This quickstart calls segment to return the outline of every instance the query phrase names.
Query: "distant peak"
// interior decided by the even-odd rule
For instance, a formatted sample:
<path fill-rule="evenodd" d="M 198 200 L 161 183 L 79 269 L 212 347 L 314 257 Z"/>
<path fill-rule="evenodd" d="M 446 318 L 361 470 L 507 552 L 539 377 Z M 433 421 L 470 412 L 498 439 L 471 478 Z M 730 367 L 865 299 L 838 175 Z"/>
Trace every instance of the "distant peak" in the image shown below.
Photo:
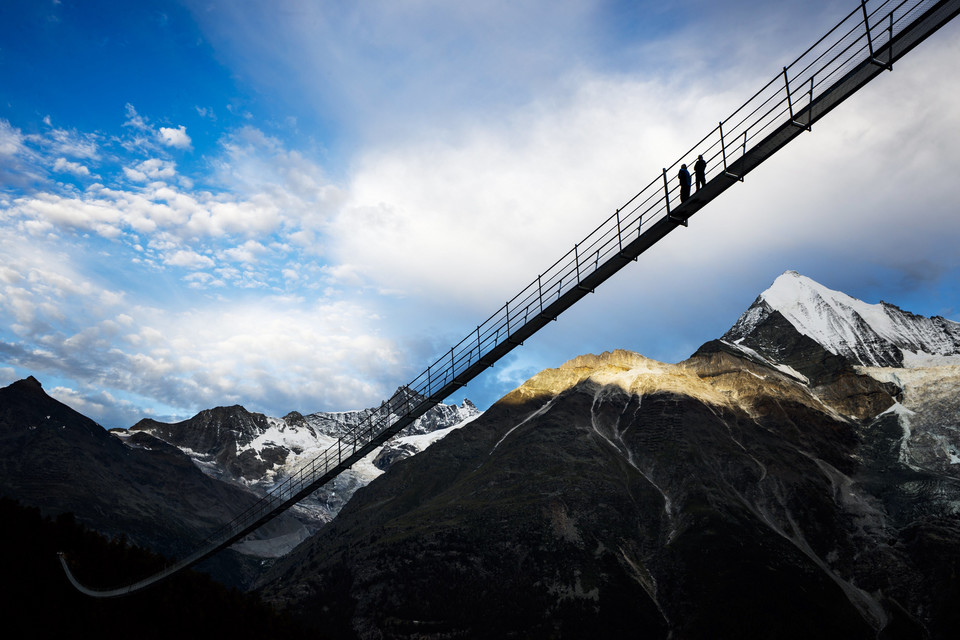
<path fill-rule="evenodd" d="M 834 295 L 846 296 L 847 295 L 837 291 L 831 290 L 816 281 L 793 270 L 788 270 L 776 278 L 769 288 L 763 293 L 761 297 L 767 298 L 768 294 L 773 295 L 794 295 L 799 291 L 815 291 L 818 293 L 826 293 Z"/>
<path fill-rule="evenodd" d="M 28 391 L 45 395 L 45 393 L 42 388 L 42 384 L 33 376 L 29 376 L 26 378 L 18 381 L 9 386 L 12 388 L 16 388 L 22 391 Z"/>
<path fill-rule="evenodd" d="M 912 363 L 947 357 L 954 361 L 960 353 L 960 325 L 949 321 L 936 321 L 910 313 L 888 303 L 870 304 L 840 291 L 833 290 L 793 270 L 788 270 L 778 277 L 759 297 L 724 337 L 731 342 L 739 343 L 754 332 L 776 311 L 798 332 L 810 338 L 832 353 L 850 358 L 854 363 L 870 366 L 904 366 L 908 361 Z"/>

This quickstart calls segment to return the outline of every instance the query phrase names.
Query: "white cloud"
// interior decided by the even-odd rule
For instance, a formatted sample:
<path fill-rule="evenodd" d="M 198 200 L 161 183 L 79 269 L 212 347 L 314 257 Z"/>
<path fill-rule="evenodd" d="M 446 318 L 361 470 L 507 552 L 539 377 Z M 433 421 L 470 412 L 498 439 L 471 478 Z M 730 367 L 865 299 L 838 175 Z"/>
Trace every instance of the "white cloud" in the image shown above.
<path fill-rule="evenodd" d="M 14 382 L 18 379 L 16 370 L 12 367 L 0 367 L 0 385 L 6 386 Z"/>
<path fill-rule="evenodd" d="M 144 172 L 128 167 L 123 168 L 124 173 L 128 180 L 135 182 L 146 182 L 147 176 Z"/>
<path fill-rule="evenodd" d="M 386 288 L 403 290 L 427 298 L 455 298 L 462 303 L 491 305 L 498 298 L 500 303 L 542 272 L 658 173 L 658 163 L 689 142 L 682 122 L 693 121 L 709 106 L 697 94 L 670 97 L 660 85 L 598 78 L 588 81 L 564 103 L 534 104 L 502 123 L 478 125 L 445 141 L 430 141 L 368 153 L 357 162 L 358 168 L 348 189 L 349 199 L 331 226 L 331 248 L 338 261 Z"/>
<path fill-rule="evenodd" d="M 166 146 L 181 149 L 190 149 L 192 141 L 186 133 L 186 127 L 182 125 L 177 128 L 160 127 L 158 133 L 160 141 Z"/>
<path fill-rule="evenodd" d="M 15 156 L 23 151 L 23 136 L 20 130 L 14 127 L 6 120 L 0 118 L 0 156 Z"/>
<path fill-rule="evenodd" d="M 194 269 L 199 269 L 212 267 L 215 263 L 211 258 L 189 250 L 179 250 L 166 257 L 164 261 L 169 265 Z"/>
<path fill-rule="evenodd" d="M 163 146 L 190 148 L 185 126 L 157 129 L 128 104 L 125 139 L 111 141 L 137 153 L 120 161 L 128 183 L 108 179 L 81 192 L 72 188 L 0 197 L 0 321 L 0 345 L 13 363 L 78 379 L 184 411 L 235 402 L 272 411 L 354 408 L 372 404 L 472 327 L 549 266 L 774 74 L 783 47 L 773 46 L 789 22 L 762 23 L 750 42 L 718 42 L 704 26 L 696 38 L 672 39 L 659 62 L 677 72 L 600 72 L 582 48 L 589 5 L 565 4 L 542 31 L 523 31 L 544 6 L 427 5 L 388 7 L 380 16 L 361 6 L 329 17 L 304 4 L 329 40 L 291 24 L 290 49 L 276 50 L 276 32 L 234 31 L 253 59 L 278 78 L 275 56 L 297 58 L 297 96 L 307 102 L 343 98 L 343 138 L 356 152 L 341 168 L 342 184 L 330 179 L 306 137 L 292 144 L 251 125 L 226 134 L 213 176 L 198 176 L 199 190 L 186 186 Z M 949 177 L 960 129 L 949 61 L 960 57 L 959 40 L 937 35 L 882 78 L 758 170 L 546 330 L 490 376 L 491 385 L 517 383 L 530 373 L 590 350 L 626 347 L 675 361 L 727 328 L 763 287 L 785 268 L 862 275 L 869 266 L 919 277 L 957 264 L 958 219 L 950 207 L 960 196 Z M 63 133 L 41 148 L 74 149 L 36 165 L 80 166 L 84 154 L 104 154 L 93 137 Z M 42 144 L 0 120 L 0 172 Z M 336 31 L 355 11 L 368 22 L 364 43 L 351 42 L 355 30 Z M 718 84 L 709 50 L 736 51 Z M 460 50 L 431 67 L 462 36 L 477 47 L 475 59 Z M 503 32 L 485 30 L 499 9 L 510 13 Z M 350 136 L 357 123 L 370 126 L 369 136 Z M 441 12 L 455 30 L 424 17 Z M 369 72 L 397 52 L 381 76 Z"/>
<path fill-rule="evenodd" d="M 463 304 L 497 304 L 515 294 L 644 185 L 732 111 L 731 95 L 746 99 L 776 73 L 714 94 L 708 81 L 703 85 L 583 77 L 579 89 L 565 102 L 536 103 L 500 122 L 483 121 L 445 137 L 372 150 L 361 156 L 348 190 L 348 201 L 330 227 L 337 272 L 358 273 L 385 288 L 416 295 L 420 300 L 456 299 Z M 950 76 L 949 63 L 960 51 L 954 41 L 946 38 L 930 41 L 827 119 L 715 203 L 682 238 L 669 241 L 681 253 L 670 257 L 680 279 L 694 279 L 729 260 L 732 253 L 776 259 L 774 247 L 797 248 L 805 241 L 808 253 L 829 251 L 834 259 L 903 265 L 902 255 L 924 255 L 923 245 L 940 244 L 938 261 L 955 262 L 949 244 L 960 235 L 959 220 L 941 204 L 956 201 L 954 182 L 942 178 L 960 141 L 955 104 L 960 88 L 941 81 Z M 918 209 L 916 222 L 904 226 L 905 212 Z M 923 185 L 919 199 L 911 185 Z"/>
<path fill-rule="evenodd" d="M 41 173 L 50 165 L 38 162 L 38 154 L 27 145 L 27 140 L 19 128 L 13 126 L 6 119 L 0 119 L 0 184 L 10 188 L 22 187 L 36 182 L 41 179 Z M 5 195 L 0 195 L 0 207 L 6 203 Z"/>
<path fill-rule="evenodd" d="M 123 126 L 131 128 L 135 130 L 144 131 L 148 131 L 151 129 L 145 118 L 144 118 L 138 113 L 133 105 L 127 103 L 125 107 L 127 118 Z"/>
<path fill-rule="evenodd" d="M 26 244 L 14 229 L 0 229 L 0 251 L 4 256 L 4 267 L 0 272 L 0 317 L 4 318 L 3 326 L 13 326 L 17 334 L 29 340 L 26 344 L 59 343 L 58 334 L 74 332 L 64 328 L 76 319 L 92 314 L 115 313 L 123 306 L 124 293 L 95 284 L 83 268 L 74 263 L 72 257 L 80 254 L 72 244 L 41 239 Z"/>
<path fill-rule="evenodd" d="M 0 332 L 0 348 L 8 366 L 32 372 L 41 380 L 47 375 L 72 378 L 77 385 L 57 390 L 61 398 L 94 415 L 104 412 L 90 389 L 107 389 L 115 399 L 126 393 L 186 412 L 235 401 L 276 412 L 293 410 L 313 411 L 325 408 L 355 408 L 392 391 L 389 373 L 403 358 L 397 343 L 379 336 L 374 314 L 366 305 L 342 300 L 303 300 L 298 297 L 257 297 L 240 301 L 206 300 L 177 292 L 171 297 L 183 300 L 182 305 L 157 306 L 157 284 L 140 281 L 141 270 L 128 268 L 129 291 L 115 290 L 90 275 L 104 264 L 87 262 L 92 256 L 61 240 L 46 239 L 24 244 L 14 229 L 0 230 L 0 249 L 5 257 L 0 273 L 0 320 L 6 329 Z M 209 268 L 214 260 L 196 252 L 182 250 L 171 253 L 168 260 L 186 268 Z M 261 250 L 254 242 L 240 248 L 255 254 Z"/>
<path fill-rule="evenodd" d="M 124 173 L 128 179 L 134 182 L 145 182 L 149 180 L 170 180 L 176 176 L 176 164 L 171 161 L 153 158 L 139 162 L 133 167 L 123 167 Z"/>
<path fill-rule="evenodd" d="M 54 171 L 71 174 L 80 177 L 89 177 L 91 174 L 88 168 L 81 164 L 69 161 L 62 157 L 56 160 L 54 164 Z"/>
<path fill-rule="evenodd" d="M 248 240 L 243 245 L 223 250 L 221 253 L 224 259 L 232 262 L 255 263 L 268 252 L 268 249 L 258 242 L 253 240 Z"/>
<path fill-rule="evenodd" d="M 44 137 L 30 136 L 37 142 L 50 148 L 53 154 L 95 161 L 99 159 L 100 155 L 97 134 L 91 134 L 57 128 L 52 128 Z"/>
<path fill-rule="evenodd" d="M 196 238 L 211 238 L 232 234 L 247 236 L 273 233 L 285 223 L 285 214 L 266 195 L 256 195 L 246 199 L 206 192 L 186 192 L 162 183 L 153 183 L 140 190 L 118 190 L 95 184 L 82 193 L 41 193 L 16 199 L 6 213 L 22 219 L 50 223 L 66 230 L 75 229 L 93 231 L 106 237 L 114 237 L 128 231 L 139 233 L 165 233 L 167 238 L 179 238 L 183 242 Z M 128 179 L 141 181 L 174 176 L 173 163 L 147 161 L 137 165 L 136 169 L 125 168 Z"/>
<path fill-rule="evenodd" d="M 122 126 L 131 130 L 131 134 L 120 137 L 114 140 L 130 153 L 155 153 L 166 148 L 172 148 L 186 150 L 191 150 L 192 141 L 186 130 L 185 124 L 177 127 L 163 127 L 155 128 L 147 118 L 138 113 L 135 107 L 128 103 L 126 107 L 126 119 Z"/>
<path fill-rule="evenodd" d="M 80 297 L 103 299 L 102 291 L 92 282 L 76 282 L 77 273 L 64 258 L 52 261 L 45 272 L 37 271 L 36 264 L 52 257 L 41 246 L 34 258 L 19 254 L 14 265 L 31 277 L 30 289 L 6 285 L 0 292 L 0 315 L 8 326 L 20 324 L 20 345 L 0 334 L 0 344 L 9 365 L 34 372 L 41 381 L 45 375 L 69 376 L 86 390 L 57 389 L 55 396 L 92 415 L 108 413 L 108 404 L 91 398 L 90 388 L 108 389 L 115 400 L 118 393 L 135 395 L 177 409 L 183 418 L 202 408 L 240 402 L 256 410 L 268 409 L 274 414 L 296 409 L 305 412 L 334 408 L 355 408 L 392 391 L 389 372 L 403 357 L 396 343 L 376 335 L 369 310 L 350 302 L 320 302 L 304 305 L 296 300 L 262 297 L 240 303 L 189 304 L 182 310 L 140 306 L 130 299 L 121 306 L 76 305 Z M 131 414 L 129 405 L 113 409 Z M 68 306 L 74 310 L 68 315 L 59 312 Z"/>

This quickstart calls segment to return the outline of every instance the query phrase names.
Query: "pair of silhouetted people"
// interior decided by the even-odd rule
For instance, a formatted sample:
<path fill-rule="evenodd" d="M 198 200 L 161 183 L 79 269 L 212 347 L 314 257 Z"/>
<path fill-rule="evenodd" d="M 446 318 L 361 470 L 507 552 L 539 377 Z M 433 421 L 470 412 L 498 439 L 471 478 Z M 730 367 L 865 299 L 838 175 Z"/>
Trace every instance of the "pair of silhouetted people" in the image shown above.
<path fill-rule="evenodd" d="M 680 184 L 680 197 L 681 203 L 685 202 L 690 196 L 691 182 L 691 177 L 686 164 L 682 164 L 678 175 L 678 179 Z M 701 154 L 694 166 L 696 181 L 696 188 L 698 190 L 705 185 L 705 177 L 706 163 Z"/>

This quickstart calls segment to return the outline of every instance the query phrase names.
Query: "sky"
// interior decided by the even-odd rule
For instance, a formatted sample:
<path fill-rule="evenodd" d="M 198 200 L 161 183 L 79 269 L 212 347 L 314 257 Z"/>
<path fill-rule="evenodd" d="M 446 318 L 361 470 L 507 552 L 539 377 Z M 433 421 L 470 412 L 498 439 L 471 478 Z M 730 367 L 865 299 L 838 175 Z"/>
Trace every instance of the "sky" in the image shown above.
<path fill-rule="evenodd" d="M 237 404 L 271 416 L 374 407 L 460 341 L 776 75 L 859 3 L 853 0 L 664 2 L 604 0 L 453 1 L 199 0 L 4 0 L 0 5 L 0 386 L 34 375 L 49 394 L 109 428 L 131 426 L 143 417 L 176 422 L 207 408 Z M 448 400 L 468 398 L 484 409 L 537 372 L 583 354 L 626 348 L 663 362 L 678 362 L 723 333 L 780 274 L 790 269 L 869 303 L 887 301 L 915 313 L 960 321 L 960 181 L 954 177 L 960 146 L 959 20 L 940 31 L 668 237 Z"/>

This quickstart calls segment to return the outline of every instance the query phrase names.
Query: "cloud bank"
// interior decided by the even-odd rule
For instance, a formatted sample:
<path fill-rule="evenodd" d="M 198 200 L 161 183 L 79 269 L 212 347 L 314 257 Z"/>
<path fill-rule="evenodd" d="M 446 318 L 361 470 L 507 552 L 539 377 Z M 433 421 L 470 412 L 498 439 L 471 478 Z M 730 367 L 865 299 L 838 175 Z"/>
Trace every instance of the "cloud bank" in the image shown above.
<path fill-rule="evenodd" d="M 209 106 L 189 106 L 210 131 L 126 103 L 111 130 L 84 131 L 46 119 L 30 127 L 0 117 L 0 383 L 35 374 L 55 396 L 110 426 L 128 426 L 143 416 L 181 420 L 206 407 L 237 403 L 271 415 L 374 406 L 459 340 L 568 250 L 764 83 L 847 10 L 846 3 L 814 3 L 799 20 L 790 11 L 738 2 L 725 13 L 701 3 L 671 12 L 650 3 L 642 20 L 625 23 L 585 1 L 542 6 L 375 3 L 361 7 L 287 2 L 225 4 L 212 14 L 193 7 L 193 15 L 233 72 L 282 104 L 288 117 L 275 121 L 247 117 L 224 126 Z M 960 48 L 953 24 L 727 193 L 463 392 L 487 404 L 535 372 L 581 354 L 625 347 L 673 363 L 723 332 L 777 275 L 790 268 L 873 303 L 879 295 L 914 312 L 956 317 L 960 187 L 948 177 L 960 138 L 959 85 L 950 79 Z M 335 124 L 329 131 L 306 123 L 304 104 Z M 757 37 L 739 38 L 735 22 Z"/>

